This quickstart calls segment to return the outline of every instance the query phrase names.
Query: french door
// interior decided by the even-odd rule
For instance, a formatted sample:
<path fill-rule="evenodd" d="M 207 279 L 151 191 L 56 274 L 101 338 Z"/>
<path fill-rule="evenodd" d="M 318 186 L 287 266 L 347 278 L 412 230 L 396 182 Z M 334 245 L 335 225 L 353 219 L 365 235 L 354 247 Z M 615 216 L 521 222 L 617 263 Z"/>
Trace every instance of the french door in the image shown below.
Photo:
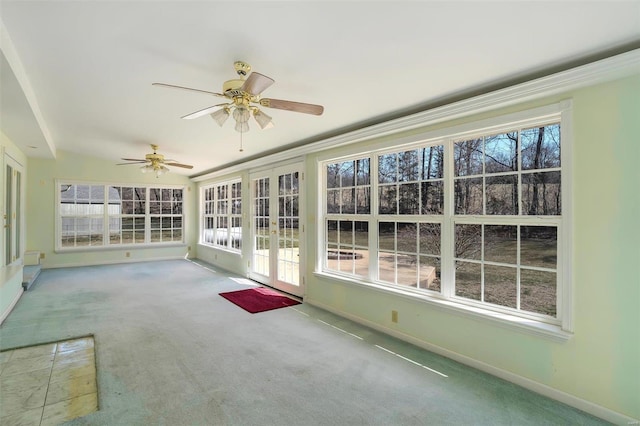
<path fill-rule="evenodd" d="M 23 213 L 22 208 L 23 202 L 22 198 L 23 188 L 23 169 L 21 165 L 11 157 L 5 154 L 4 159 L 5 170 L 4 173 L 5 182 L 4 195 L 4 209 L 3 213 L 4 223 L 4 232 L 3 259 L 4 265 L 9 265 L 20 262 L 22 258 L 22 240 L 23 226 L 22 219 Z"/>
<path fill-rule="evenodd" d="M 301 191 L 303 174 L 302 165 L 298 164 L 251 174 L 251 194 L 252 199 L 251 214 L 251 233 L 253 245 L 250 266 L 250 277 L 258 281 L 291 294 L 302 297 L 304 292 L 301 274 L 303 257 L 303 227 L 300 222 L 302 204 Z"/>

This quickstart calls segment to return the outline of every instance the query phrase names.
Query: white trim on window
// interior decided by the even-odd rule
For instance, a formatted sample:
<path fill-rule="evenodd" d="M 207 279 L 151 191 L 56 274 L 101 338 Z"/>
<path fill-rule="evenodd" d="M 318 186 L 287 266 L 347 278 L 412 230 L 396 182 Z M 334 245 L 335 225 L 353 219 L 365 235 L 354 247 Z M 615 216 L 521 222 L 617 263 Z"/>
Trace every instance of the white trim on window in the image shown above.
<path fill-rule="evenodd" d="M 67 179 L 55 179 L 55 186 L 55 252 L 75 252 L 88 250 L 92 251 L 122 249 L 153 248 L 185 245 L 185 223 L 184 198 L 187 187 L 183 185 L 167 184 L 160 185 L 154 184 L 143 184 L 87 181 Z M 63 232 L 62 227 L 62 218 L 60 206 L 62 202 L 62 187 L 67 185 L 103 187 L 102 203 L 93 203 L 97 206 L 102 206 L 102 212 L 92 215 L 96 219 L 100 219 L 102 230 L 102 244 L 97 245 L 63 246 L 62 241 Z M 109 191 L 110 187 L 145 188 L 145 212 L 137 215 L 144 220 L 144 241 L 140 243 L 121 244 L 110 244 L 109 220 L 117 216 L 109 213 Z M 166 189 L 182 191 L 181 208 L 181 214 L 150 213 L 150 189 Z M 152 242 L 151 225 L 151 217 L 178 217 L 179 219 L 180 240 Z"/>
<path fill-rule="evenodd" d="M 242 225 L 243 219 L 242 208 L 242 181 L 241 177 L 206 184 L 200 187 L 199 244 L 237 254 L 242 252 Z M 224 200 L 219 198 L 220 191 L 226 186 L 226 193 Z M 220 214 L 218 210 L 224 203 L 226 212 Z M 219 226 L 219 222 L 225 222 L 226 226 Z M 233 194 L 234 186 L 239 193 Z M 234 207 L 233 203 L 239 203 Z"/>
<path fill-rule="evenodd" d="M 396 139 L 390 144 L 389 140 L 366 145 L 366 151 L 354 147 L 338 158 L 325 154 L 319 157 L 317 163 L 319 198 L 318 213 L 322 220 L 318 221 L 318 258 L 316 264 L 316 273 L 320 276 L 333 277 L 344 282 L 354 282 L 422 300 L 432 300 L 440 306 L 454 308 L 458 311 L 467 311 L 521 326 L 526 323 L 526 329 L 541 330 L 544 335 L 551 333 L 562 340 L 571 334 L 573 323 L 572 319 L 571 242 L 571 147 L 572 143 L 571 124 L 571 100 L 566 100 L 559 103 L 413 135 Z M 560 166 L 549 170 L 562 170 L 561 189 L 562 212 L 558 216 L 531 216 L 517 213 L 512 215 L 455 215 L 454 208 L 453 186 L 455 181 L 453 150 L 454 142 L 481 135 L 497 134 L 507 131 L 551 124 L 560 123 L 562 146 L 560 152 Z M 556 294 L 555 317 L 531 311 L 503 307 L 454 295 L 454 227 L 456 223 L 498 224 L 515 226 L 519 235 L 520 226 L 550 226 L 559 229 L 557 237 L 558 254 L 555 268 L 549 269 L 550 273 L 556 273 Z M 425 215 L 379 214 L 378 209 L 378 156 L 387 153 L 396 153 L 417 148 L 432 146 L 444 143 L 445 149 L 444 191 L 446 195 L 443 215 Z M 435 293 L 390 285 L 378 279 L 378 222 L 442 222 L 441 257 L 441 292 Z M 371 202 L 371 211 L 370 215 L 328 214 L 326 205 L 327 165 L 361 159 L 370 158 Z M 327 221 L 340 220 L 368 221 L 370 260 L 369 276 L 363 279 L 349 274 L 327 268 L 326 233 Z M 519 167 L 516 173 L 510 173 L 517 177 L 529 173 Z M 520 277 L 520 257 L 513 266 Z M 526 266 L 523 271 L 546 269 Z M 481 264 L 491 265 L 496 262 L 481 260 Z M 522 194 L 518 183 L 518 194 Z"/>

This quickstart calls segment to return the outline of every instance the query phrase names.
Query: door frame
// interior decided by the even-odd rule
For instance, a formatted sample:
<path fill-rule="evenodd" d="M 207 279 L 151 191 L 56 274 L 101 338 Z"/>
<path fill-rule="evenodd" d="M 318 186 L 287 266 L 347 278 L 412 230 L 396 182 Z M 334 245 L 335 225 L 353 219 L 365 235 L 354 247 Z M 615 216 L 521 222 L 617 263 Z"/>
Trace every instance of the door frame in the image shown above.
<path fill-rule="evenodd" d="M 295 162 L 273 166 L 255 171 L 249 172 L 250 204 L 250 238 L 251 244 L 248 274 L 249 278 L 271 287 L 302 298 L 305 291 L 304 271 L 306 262 L 305 249 L 304 202 L 305 198 L 304 177 L 304 161 L 299 160 Z M 280 229 L 279 225 L 278 176 L 298 171 L 298 227 L 299 231 L 298 240 L 298 266 L 299 270 L 298 285 L 278 280 L 278 262 Z M 269 221 L 270 225 L 269 232 L 270 237 L 269 242 L 270 251 L 269 262 L 269 276 L 254 271 L 254 254 L 256 247 L 255 217 L 256 213 L 255 193 L 256 194 L 255 181 L 265 178 L 269 178 Z"/>
<path fill-rule="evenodd" d="M 25 195 L 26 191 L 24 166 L 17 160 L 3 150 L 2 157 L 3 157 L 2 180 L 2 204 L 5 206 L 2 212 L 3 218 L 2 247 L 2 265 L 3 267 L 22 263 L 25 243 Z M 13 171 L 10 182 L 7 179 L 7 173 L 9 166 Z M 11 226 L 10 230 L 11 234 L 8 240 L 7 235 L 6 226 Z M 7 194 L 7 186 L 11 183 L 11 194 Z M 18 186 L 17 173 L 20 177 Z M 7 256 L 12 257 L 7 263 Z M 7 200 L 10 195 L 11 200 Z"/>

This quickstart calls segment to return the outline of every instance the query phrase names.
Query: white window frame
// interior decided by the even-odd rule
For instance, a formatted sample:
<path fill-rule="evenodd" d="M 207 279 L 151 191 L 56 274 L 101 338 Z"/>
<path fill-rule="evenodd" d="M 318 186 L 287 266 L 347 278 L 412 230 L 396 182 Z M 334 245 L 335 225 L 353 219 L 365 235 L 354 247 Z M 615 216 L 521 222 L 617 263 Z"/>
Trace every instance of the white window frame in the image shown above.
<path fill-rule="evenodd" d="M 200 218 L 200 244 L 206 246 L 229 251 L 235 253 L 241 253 L 242 249 L 242 208 L 242 179 L 239 177 L 234 179 L 211 183 L 200 188 L 200 207 L 201 211 Z M 220 201 L 227 201 L 227 212 L 223 214 L 217 213 L 217 206 Z M 223 200 L 218 199 L 219 188 L 227 185 L 227 197 Z M 227 221 L 227 227 L 218 229 L 216 225 L 219 218 L 225 217 Z M 237 185 L 241 192 L 239 197 L 233 197 L 232 192 L 233 185 Z M 233 212 L 232 203 L 240 202 L 240 213 Z M 219 244 L 219 231 L 224 231 L 224 244 Z M 207 200 L 206 192 L 209 190 L 213 192 L 213 199 Z M 208 220 L 214 225 L 210 229 L 207 225 Z M 240 223 L 240 226 L 234 227 L 233 221 Z M 238 247 L 233 246 L 234 241 L 238 241 Z M 210 203 L 210 210 L 207 209 L 207 203 Z"/>
<path fill-rule="evenodd" d="M 396 139 L 396 143 L 391 148 L 388 141 L 370 144 L 365 152 L 354 149 L 338 158 L 327 155 L 318 158 L 319 215 L 323 219 L 318 222 L 318 258 L 316 264 L 316 274 L 337 279 L 345 283 L 361 285 L 419 300 L 489 321 L 495 321 L 558 340 L 568 340 L 573 330 L 573 305 L 571 247 L 572 235 L 571 223 L 572 211 L 571 197 L 572 103 L 568 100 L 555 104 L 531 109 Z M 525 128 L 560 121 L 561 141 L 561 191 L 562 211 L 560 216 L 529 217 L 523 216 L 495 216 L 489 215 L 456 217 L 453 213 L 453 142 L 480 135 L 493 134 L 517 128 Z M 525 217 L 527 225 L 536 223 L 545 224 L 554 223 L 558 229 L 556 318 L 535 314 L 476 303 L 453 295 L 453 239 L 454 223 L 479 220 L 483 223 L 497 223 L 514 224 Z M 340 216 L 326 214 L 326 165 L 338 162 L 361 159 L 366 157 L 370 158 L 371 170 L 371 215 L 344 215 L 343 220 L 369 220 L 369 246 L 372 254 L 369 277 L 365 278 L 328 270 L 325 263 L 326 221 L 340 219 Z M 377 213 L 378 204 L 377 165 L 379 155 L 443 143 L 447 152 L 444 181 L 445 202 L 444 215 L 381 215 Z M 442 223 L 441 257 L 442 263 L 442 288 L 440 293 L 422 291 L 390 285 L 370 278 L 376 276 L 378 242 L 377 233 L 378 221 L 417 222 Z"/>
<path fill-rule="evenodd" d="M 56 179 L 55 184 L 55 200 L 56 204 L 55 215 L 55 252 L 96 251 L 118 249 L 130 249 L 156 247 L 179 246 L 186 246 L 185 237 L 185 201 L 186 185 L 161 185 L 128 183 L 98 182 L 62 179 Z M 102 240 L 103 244 L 71 247 L 62 246 L 62 218 L 60 206 L 62 201 L 61 193 L 62 187 L 68 185 L 104 186 L 103 213 L 91 216 L 103 218 L 103 235 Z M 109 221 L 116 216 L 109 214 L 109 187 L 145 188 L 145 215 L 140 214 L 144 219 L 144 243 L 110 244 Z M 177 189 L 182 191 L 182 215 L 169 215 L 172 217 L 181 216 L 181 241 L 151 241 L 151 217 L 164 216 L 150 213 L 150 189 Z"/>

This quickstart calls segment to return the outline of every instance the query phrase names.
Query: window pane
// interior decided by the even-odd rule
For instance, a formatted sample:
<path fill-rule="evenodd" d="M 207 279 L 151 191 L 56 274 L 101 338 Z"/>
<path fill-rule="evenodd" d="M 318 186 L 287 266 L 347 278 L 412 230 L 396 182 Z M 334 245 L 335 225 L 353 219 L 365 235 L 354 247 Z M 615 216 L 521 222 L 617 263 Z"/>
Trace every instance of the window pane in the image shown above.
<path fill-rule="evenodd" d="M 485 173 L 496 173 L 513 171 L 517 171 L 518 166 L 517 157 L 517 132 L 512 132 L 496 135 L 485 137 Z"/>
<path fill-rule="evenodd" d="M 368 247 L 369 243 L 368 242 L 368 222 L 356 221 L 354 224 L 354 242 L 356 246 L 364 247 Z"/>
<path fill-rule="evenodd" d="M 482 139 L 474 139 L 471 140 L 460 142 L 454 144 L 454 170 L 455 176 L 464 176 L 477 175 L 482 173 Z"/>
<path fill-rule="evenodd" d="M 327 192 L 327 213 L 340 213 L 340 201 L 341 189 L 328 189 Z"/>
<path fill-rule="evenodd" d="M 517 308 L 517 288 L 516 284 L 517 276 L 517 269 L 514 268 L 490 265 L 484 265 L 484 300 L 485 302 L 512 308 Z"/>
<path fill-rule="evenodd" d="M 413 223 L 397 223 L 397 251 L 415 253 L 417 252 L 418 241 L 417 224 Z"/>
<path fill-rule="evenodd" d="M 481 300 L 481 265 L 475 263 L 456 261 L 455 280 L 455 292 L 456 296 L 477 300 Z"/>
<path fill-rule="evenodd" d="M 483 203 L 483 185 L 482 178 L 467 178 L 463 179 L 456 179 L 454 187 L 454 192 L 455 214 L 468 215 L 480 215 L 483 211 L 482 207 Z"/>
<path fill-rule="evenodd" d="M 560 172 L 542 172 L 540 173 L 528 173 L 522 175 L 522 215 L 561 215 L 561 179 Z"/>
<path fill-rule="evenodd" d="M 345 189 L 341 190 L 341 213 L 346 214 L 355 214 L 355 188 Z"/>
<path fill-rule="evenodd" d="M 444 146 L 440 145 L 438 146 L 428 147 L 422 149 L 422 171 L 421 175 L 423 180 L 434 179 L 438 179 L 443 177 L 444 161 Z"/>
<path fill-rule="evenodd" d="M 364 159 L 361 159 L 356 161 L 357 173 L 357 178 L 356 185 L 370 185 L 370 160 L 367 158 Z"/>
<path fill-rule="evenodd" d="M 399 187 L 398 214 L 420 214 L 420 183 L 410 183 L 408 184 L 400 184 Z"/>
<path fill-rule="evenodd" d="M 480 260 L 481 256 L 481 250 L 482 242 L 481 238 L 482 234 L 482 225 L 468 224 L 455 224 L 455 257 L 459 258 L 468 259 Z"/>
<path fill-rule="evenodd" d="M 383 185 L 379 187 L 379 214 L 397 214 L 397 191 L 395 185 Z"/>
<path fill-rule="evenodd" d="M 443 214 L 444 197 L 443 182 L 441 181 L 429 181 L 427 182 L 422 182 L 421 185 L 422 210 L 421 211 L 422 214 Z"/>
<path fill-rule="evenodd" d="M 419 275 L 419 288 L 440 292 L 441 289 L 440 282 L 440 262 L 438 258 L 424 256 L 420 256 Z"/>
<path fill-rule="evenodd" d="M 440 224 L 422 223 L 419 226 L 420 237 L 419 242 L 419 251 L 421 254 L 440 255 L 441 239 L 441 235 Z"/>
<path fill-rule="evenodd" d="M 517 264 L 517 226 L 495 225 L 484 225 L 484 260 L 488 261 L 512 264 Z"/>
<path fill-rule="evenodd" d="M 327 165 L 326 170 L 327 179 L 326 184 L 326 188 L 338 188 L 340 185 L 339 181 L 340 171 L 340 164 L 339 163 L 335 164 L 331 164 Z"/>
<path fill-rule="evenodd" d="M 327 240 L 329 244 L 332 244 L 337 245 L 338 241 L 338 232 L 337 230 L 338 222 L 334 220 L 330 220 L 328 221 L 327 222 Z"/>
<path fill-rule="evenodd" d="M 533 226 L 521 226 L 521 241 L 520 245 L 521 253 L 521 265 L 526 266 L 547 267 L 545 268 L 556 269 L 557 265 L 557 227 Z"/>
<path fill-rule="evenodd" d="M 520 309 L 556 317 L 556 302 L 557 298 L 556 289 L 556 273 L 523 269 L 521 269 L 520 276 L 521 302 L 521 308 Z"/>
<path fill-rule="evenodd" d="M 356 188 L 356 214 L 370 214 L 370 187 L 365 187 L 363 188 Z"/>
<path fill-rule="evenodd" d="M 354 243 L 353 236 L 353 222 L 349 221 L 339 221 L 339 242 L 341 246 L 344 245 L 352 247 Z"/>
<path fill-rule="evenodd" d="M 379 228 L 378 237 L 380 250 L 395 251 L 395 222 L 379 222 Z"/>
<path fill-rule="evenodd" d="M 418 274 L 417 255 L 401 254 L 396 255 L 397 267 L 397 283 L 403 285 L 417 287 L 418 277 L 417 272 Z"/>
<path fill-rule="evenodd" d="M 160 217 L 154 216 L 150 218 L 150 228 L 153 229 L 159 229 L 160 227 L 160 221 L 161 221 Z"/>
<path fill-rule="evenodd" d="M 551 125 L 523 130 L 521 133 L 522 159 L 522 169 L 525 170 L 559 167 L 561 162 L 560 155 L 560 123 Z"/>
<path fill-rule="evenodd" d="M 149 213 L 152 214 L 160 214 L 162 210 L 162 203 L 159 201 L 153 201 L 149 203 Z"/>
<path fill-rule="evenodd" d="M 340 186 L 342 187 L 355 186 L 355 161 L 349 161 L 343 162 L 340 166 Z"/>
<path fill-rule="evenodd" d="M 122 207 L 122 213 L 125 214 L 133 214 L 133 202 L 131 201 L 123 201 L 121 205 Z"/>
<path fill-rule="evenodd" d="M 397 182 L 397 169 L 396 162 L 397 154 L 387 154 L 379 156 L 378 164 L 378 183 L 390 183 Z"/>
<path fill-rule="evenodd" d="M 502 176 L 485 177 L 486 207 L 486 215 L 518 215 L 518 200 L 517 175 L 504 175 Z"/>
<path fill-rule="evenodd" d="M 398 179 L 400 182 L 415 181 L 419 179 L 420 173 L 420 158 L 418 150 L 413 150 L 404 152 L 398 154 Z"/>
<path fill-rule="evenodd" d="M 378 257 L 378 263 L 379 267 L 378 274 L 378 280 L 391 283 L 395 283 L 395 254 L 387 252 L 379 252 Z"/>

